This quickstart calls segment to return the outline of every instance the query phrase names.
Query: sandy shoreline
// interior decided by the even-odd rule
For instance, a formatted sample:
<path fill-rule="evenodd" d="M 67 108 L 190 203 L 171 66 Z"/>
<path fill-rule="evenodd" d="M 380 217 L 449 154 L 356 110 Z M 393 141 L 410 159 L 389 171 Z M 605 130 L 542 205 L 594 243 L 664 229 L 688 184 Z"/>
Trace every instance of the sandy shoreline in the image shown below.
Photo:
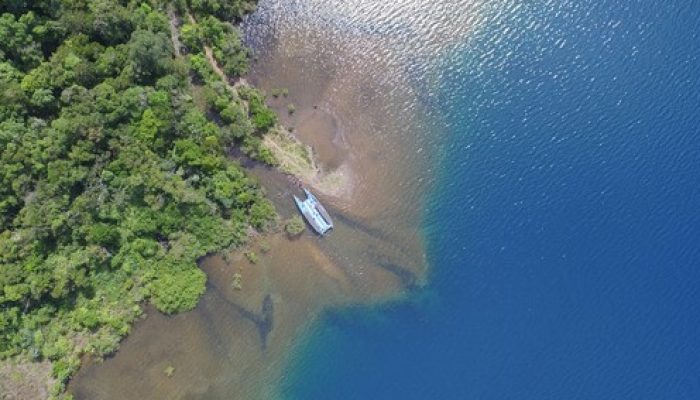
<path fill-rule="evenodd" d="M 280 109 L 286 109 L 288 104 L 279 105 L 289 99 L 285 97 L 270 100 L 269 104 L 275 108 L 281 117 L 284 128 L 279 132 L 267 135 L 264 141 L 282 163 L 282 169 L 300 180 L 301 184 L 311 188 L 317 193 L 332 197 L 334 201 L 349 204 L 353 203 L 353 194 L 357 178 L 355 169 L 350 159 L 351 153 L 344 137 L 344 128 L 330 112 L 321 110 L 316 106 L 307 106 L 291 114 Z M 308 148 L 308 155 L 287 157 L 287 153 L 284 148 L 287 143 L 298 153 L 300 147 Z M 297 142 L 296 146 L 291 142 Z"/>

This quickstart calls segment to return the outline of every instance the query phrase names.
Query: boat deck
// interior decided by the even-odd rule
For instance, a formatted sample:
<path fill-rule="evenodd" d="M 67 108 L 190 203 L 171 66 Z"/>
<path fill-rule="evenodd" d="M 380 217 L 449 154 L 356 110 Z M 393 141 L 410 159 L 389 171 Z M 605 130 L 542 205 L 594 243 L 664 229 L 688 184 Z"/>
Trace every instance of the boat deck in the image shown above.
<path fill-rule="evenodd" d="M 333 223 L 327 211 L 314 195 L 304 188 L 304 191 L 307 197 L 304 201 L 295 196 L 294 197 L 295 203 L 306 220 L 318 234 L 323 235 L 331 229 L 333 228 Z"/>

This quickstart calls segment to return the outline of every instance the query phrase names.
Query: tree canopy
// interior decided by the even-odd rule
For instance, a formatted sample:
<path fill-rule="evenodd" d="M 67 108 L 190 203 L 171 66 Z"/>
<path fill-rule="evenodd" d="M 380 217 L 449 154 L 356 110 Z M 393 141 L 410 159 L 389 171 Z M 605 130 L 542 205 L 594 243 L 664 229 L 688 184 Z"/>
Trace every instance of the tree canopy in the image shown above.
<path fill-rule="evenodd" d="M 249 228 L 266 229 L 276 218 L 275 211 L 259 186 L 240 166 L 226 157 L 226 148 L 238 146 L 251 156 L 272 163 L 272 156 L 261 145 L 260 136 L 277 121 L 255 89 L 232 92 L 216 76 L 201 53 L 201 45 L 212 46 L 225 71 L 234 77 L 246 71 L 247 53 L 235 28 L 223 20 L 236 20 L 253 7 L 251 1 L 189 0 L 178 5 L 190 8 L 202 23 L 182 27 L 182 38 L 190 53 L 189 57 L 175 57 L 164 1 L 67 0 L 10 0 L 0 3 L 0 358 L 19 356 L 52 360 L 59 385 L 53 394 L 59 394 L 85 352 L 100 355 L 113 351 L 141 310 L 142 302 L 149 301 L 166 314 L 194 308 L 203 292 L 206 278 L 195 262 L 202 256 L 244 242 Z"/>

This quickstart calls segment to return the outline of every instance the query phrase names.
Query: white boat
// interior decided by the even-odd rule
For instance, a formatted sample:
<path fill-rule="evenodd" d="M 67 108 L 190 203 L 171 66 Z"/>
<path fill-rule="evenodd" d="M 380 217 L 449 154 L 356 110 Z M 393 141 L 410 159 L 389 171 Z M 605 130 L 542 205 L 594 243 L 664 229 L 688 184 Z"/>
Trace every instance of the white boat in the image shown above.
<path fill-rule="evenodd" d="M 306 189 L 303 189 L 307 197 L 305 200 L 301 200 L 295 194 L 294 198 L 296 205 L 306 220 L 318 234 L 323 235 L 331 229 L 333 228 L 333 223 L 327 211 L 314 195 Z"/>

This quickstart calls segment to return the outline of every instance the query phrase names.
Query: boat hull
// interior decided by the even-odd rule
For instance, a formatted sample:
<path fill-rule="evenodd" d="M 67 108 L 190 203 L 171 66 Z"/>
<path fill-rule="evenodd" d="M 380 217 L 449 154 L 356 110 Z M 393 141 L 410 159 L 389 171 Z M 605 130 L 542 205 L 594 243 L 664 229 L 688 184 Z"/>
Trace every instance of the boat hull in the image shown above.
<path fill-rule="evenodd" d="M 306 200 L 302 200 L 296 196 L 294 196 L 294 200 L 300 212 L 304 217 L 307 222 L 319 235 L 323 235 L 333 228 L 333 223 L 328 213 L 315 196 L 305 189 L 304 191 L 307 196 Z"/>

